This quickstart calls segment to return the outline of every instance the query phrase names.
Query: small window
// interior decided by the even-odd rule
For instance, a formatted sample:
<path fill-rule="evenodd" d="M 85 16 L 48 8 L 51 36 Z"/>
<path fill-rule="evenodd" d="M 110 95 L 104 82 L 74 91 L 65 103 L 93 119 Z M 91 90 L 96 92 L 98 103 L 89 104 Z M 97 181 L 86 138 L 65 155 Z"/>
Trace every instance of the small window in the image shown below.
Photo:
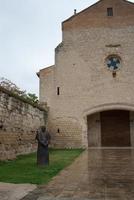
<path fill-rule="evenodd" d="M 107 8 L 107 16 L 113 16 L 113 8 Z"/>
<path fill-rule="evenodd" d="M 60 129 L 58 127 L 57 132 L 60 133 Z"/>
<path fill-rule="evenodd" d="M 60 95 L 60 87 L 57 87 L 57 95 Z"/>

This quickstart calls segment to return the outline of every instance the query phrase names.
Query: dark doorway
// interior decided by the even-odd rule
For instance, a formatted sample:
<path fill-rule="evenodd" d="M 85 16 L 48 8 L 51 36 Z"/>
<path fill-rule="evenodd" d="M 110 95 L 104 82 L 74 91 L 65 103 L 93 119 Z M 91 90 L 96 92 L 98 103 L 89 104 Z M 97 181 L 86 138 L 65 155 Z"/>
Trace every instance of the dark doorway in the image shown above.
<path fill-rule="evenodd" d="M 129 112 L 127 111 L 117 110 L 113 110 L 111 111 L 107 111 L 101 112 L 101 143 L 102 147 L 127 147 L 131 146 L 130 139 L 130 127 L 129 116 Z"/>

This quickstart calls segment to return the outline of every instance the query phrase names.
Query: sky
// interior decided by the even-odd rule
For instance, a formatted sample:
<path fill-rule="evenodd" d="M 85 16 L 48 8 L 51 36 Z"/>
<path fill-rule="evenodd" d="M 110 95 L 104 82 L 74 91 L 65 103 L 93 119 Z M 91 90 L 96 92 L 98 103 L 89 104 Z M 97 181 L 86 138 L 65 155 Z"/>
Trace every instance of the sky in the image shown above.
<path fill-rule="evenodd" d="M 61 22 L 73 15 L 75 8 L 78 12 L 91 5 L 97 2 L 97 0 L 32 0 L 0 0 L 0 77 L 4 77 L 10 80 L 23 90 L 38 95 L 39 91 L 39 80 L 36 74 L 39 70 L 46 67 L 54 64 L 54 50 L 57 45 L 61 42 L 61 37 L 62 33 L 61 28 Z M 131 1 L 134 2 L 134 0 Z"/>

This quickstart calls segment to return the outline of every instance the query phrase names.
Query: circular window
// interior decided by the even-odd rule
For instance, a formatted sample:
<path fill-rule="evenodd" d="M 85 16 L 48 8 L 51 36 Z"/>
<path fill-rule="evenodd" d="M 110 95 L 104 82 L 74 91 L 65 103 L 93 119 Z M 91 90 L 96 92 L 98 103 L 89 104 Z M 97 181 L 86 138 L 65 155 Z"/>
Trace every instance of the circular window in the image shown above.
<path fill-rule="evenodd" d="M 114 71 L 118 70 L 121 66 L 121 60 L 118 56 L 114 55 L 110 56 L 109 56 L 106 61 L 107 63 L 108 70 L 109 69 L 111 70 Z"/>

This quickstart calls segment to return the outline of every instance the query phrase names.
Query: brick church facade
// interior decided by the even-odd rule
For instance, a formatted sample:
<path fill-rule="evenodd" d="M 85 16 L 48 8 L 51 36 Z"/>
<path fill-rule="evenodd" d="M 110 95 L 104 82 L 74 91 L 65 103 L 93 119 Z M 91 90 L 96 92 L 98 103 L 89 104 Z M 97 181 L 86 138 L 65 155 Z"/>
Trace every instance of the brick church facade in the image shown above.
<path fill-rule="evenodd" d="M 84 10 L 78 13 L 74 13 L 74 15 L 62 23 L 63 38 L 61 43 L 55 48 L 55 65 L 43 69 L 38 73 L 40 80 L 40 103 L 47 103 L 49 108 L 48 119 L 48 128 L 52 135 L 52 145 L 55 147 L 78 148 L 82 147 L 86 148 L 91 147 L 134 147 L 134 4 L 124 0 L 100 0 L 95 4 Z"/>

